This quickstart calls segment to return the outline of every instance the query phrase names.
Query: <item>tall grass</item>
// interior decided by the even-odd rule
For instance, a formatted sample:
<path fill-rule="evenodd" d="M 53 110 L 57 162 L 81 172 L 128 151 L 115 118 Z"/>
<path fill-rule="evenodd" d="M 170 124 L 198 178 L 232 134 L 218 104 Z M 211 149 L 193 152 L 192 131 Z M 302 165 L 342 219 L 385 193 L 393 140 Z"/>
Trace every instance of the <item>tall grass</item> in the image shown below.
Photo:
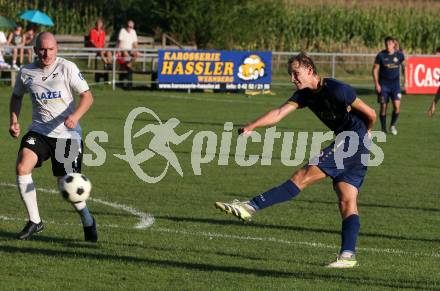
<path fill-rule="evenodd" d="M 151 0 L 147 1 L 137 0 L 98 0 L 94 1 L 84 0 L 71 1 L 67 0 L 0 0 L 0 13 L 17 21 L 20 12 L 27 9 L 41 9 L 53 18 L 56 26 L 46 29 L 61 34 L 85 34 L 98 16 L 103 16 L 110 28 L 115 31 L 129 19 L 134 19 L 138 33 L 169 32 L 182 43 L 195 43 L 201 48 L 278 50 L 285 51 L 299 50 L 316 51 L 354 51 L 373 52 L 383 47 L 383 40 L 388 34 L 397 37 L 406 51 L 413 53 L 432 53 L 440 44 L 440 1 L 425 0 L 419 1 L 402 0 L 392 1 L 337 0 L 333 1 L 287 0 Z"/>
<path fill-rule="evenodd" d="M 53 27 L 44 27 L 42 29 L 59 34 L 83 34 L 87 32 L 93 24 L 97 17 L 101 16 L 103 12 L 99 7 L 103 7 L 103 1 L 93 1 L 77 0 L 73 1 L 65 0 L 52 1 L 26 0 L 0 0 L 0 10 L 2 15 L 22 24 L 27 24 L 27 22 L 20 19 L 19 16 L 23 11 L 37 9 L 42 11 L 49 15 L 55 24 Z"/>
<path fill-rule="evenodd" d="M 248 1 L 244 0 L 237 2 L 222 0 L 213 2 L 203 1 L 182 0 L 173 5 L 168 4 L 159 14 L 166 20 L 169 26 L 169 30 L 183 41 L 193 41 L 204 47 L 211 47 L 231 49 L 308 50 L 332 50 L 336 47 L 349 47 L 354 44 L 354 50 L 361 48 L 373 50 L 383 47 L 383 38 L 391 34 L 399 39 L 406 50 L 410 52 L 432 52 L 440 43 L 440 17 L 440 5 L 427 5 L 429 1 L 423 1 L 426 5 L 414 4 L 408 0 L 404 6 L 386 4 L 370 8 L 364 5 L 342 5 L 340 0 L 338 5 L 331 5 L 324 3 L 317 5 L 301 3 L 293 6 L 293 1 L 267 0 L 259 1 Z M 207 25 L 196 25 L 206 23 L 207 13 L 204 9 L 204 3 L 211 3 L 208 16 L 213 20 Z M 198 35 L 207 29 L 211 29 L 210 38 L 198 39 Z M 169 3 L 174 1 L 164 1 Z"/>

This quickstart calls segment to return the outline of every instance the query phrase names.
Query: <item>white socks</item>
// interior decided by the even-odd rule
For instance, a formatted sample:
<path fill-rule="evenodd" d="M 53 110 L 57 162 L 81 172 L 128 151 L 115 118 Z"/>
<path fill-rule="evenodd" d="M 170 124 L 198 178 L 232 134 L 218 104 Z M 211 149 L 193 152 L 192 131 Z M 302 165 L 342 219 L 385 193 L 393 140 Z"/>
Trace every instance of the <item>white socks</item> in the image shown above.
<path fill-rule="evenodd" d="M 41 218 L 40 218 L 38 209 L 35 186 L 32 179 L 32 174 L 27 174 L 29 175 L 17 176 L 16 179 L 18 189 L 21 197 L 24 203 L 28 213 L 29 220 L 37 224 L 41 222 Z"/>

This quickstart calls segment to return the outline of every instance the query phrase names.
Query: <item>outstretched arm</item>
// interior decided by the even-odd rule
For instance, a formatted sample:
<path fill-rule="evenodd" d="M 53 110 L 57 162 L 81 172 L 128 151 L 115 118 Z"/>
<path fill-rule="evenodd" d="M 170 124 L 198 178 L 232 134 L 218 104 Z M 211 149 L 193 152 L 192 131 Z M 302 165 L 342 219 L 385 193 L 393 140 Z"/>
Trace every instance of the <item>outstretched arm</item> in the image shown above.
<path fill-rule="evenodd" d="M 20 126 L 18 120 L 21 109 L 23 96 L 19 96 L 14 94 L 12 94 L 10 101 L 10 123 L 9 132 L 12 137 L 17 138 L 20 134 Z"/>
<path fill-rule="evenodd" d="M 279 107 L 268 112 L 263 115 L 254 121 L 248 124 L 244 127 L 239 129 L 239 134 L 243 133 L 250 132 L 257 128 L 273 125 L 277 123 L 290 113 L 297 109 L 298 105 L 295 103 L 285 103 Z"/>
<path fill-rule="evenodd" d="M 373 126 L 376 121 L 376 113 L 374 109 L 369 106 L 360 99 L 358 98 L 357 97 L 351 105 L 352 109 L 356 110 L 357 112 L 361 113 L 361 114 L 367 122 L 367 128 L 370 133 Z"/>
<path fill-rule="evenodd" d="M 64 123 L 67 127 L 71 129 L 76 127 L 80 119 L 90 108 L 93 102 L 93 98 L 92 93 L 88 90 L 80 94 L 80 101 L 78 106 L 74 113 L 73 113 L 66 118 Z"/>
<path fill-rule="evenodd" d="M 374 64 L 373 66 L 372 73 L 373 77 L 373 81 L 375 86 L 376 93 L 379 94 L 381 93 L 381 87 L 379 83 L 379 64 Z"/>
<path fill-rule="evenodd" d="M 434 114 L 436 109 L 436 105 L 440 99 L 440 87 L 439 87 L 436 94 L 433 99 L 431 105 L 428 110 L 427 113 L 428 117 L 432 117 Z"/>

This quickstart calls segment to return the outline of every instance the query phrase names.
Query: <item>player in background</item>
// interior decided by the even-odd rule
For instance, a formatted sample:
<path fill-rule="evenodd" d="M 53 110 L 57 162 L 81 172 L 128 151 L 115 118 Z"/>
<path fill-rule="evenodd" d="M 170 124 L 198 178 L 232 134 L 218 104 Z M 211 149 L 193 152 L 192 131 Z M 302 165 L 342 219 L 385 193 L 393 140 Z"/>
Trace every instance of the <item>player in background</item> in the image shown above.
<path fill-rule="evenodd" d="M 440 86 L 436 94 L 433 99 L 431 104 L 427 112 L 428 117 L 432 117 L 434 114 L 436 109 L 436 105 L 440 99 Z"/>
<path fill-rule="evenodd" d="M 250 220 L 255 213 L 273 205 L 287 201 L 295 197 L 306 187 L 329 176 L 333 179 L 333 187 L 339 198 L 339 207 L 342 220 L 342 241 L 340 251 L 336 261 L 327 266 L 333 268 L 350 268 L 357 265 L 355 254 L 356 241 L 360 227 L 359 217 L 357 207 L 357 196 L 367 170 L 366 166 L 361 163 L 361 155 L 369 153 L 368 145 L 364 145 L 364 141 L 370 142 L 370 132 L 376 119 L 375 111 L 356 96 L 355 91 L 348 85 L 337 80 L 329 78 L 321 78 L 317 73 L 316 68 L 311 58 L 303 53 L 290 58 L 288 62 L 288 72 L 292 82 L 298 89 L 287 102 L 279 107 L 268 112 L 238 131 L 243 134 L 248 135 L 255 129 L 276 124 L 289 114 L 298 109 L 307 107 L 329 128 L 337 134 L 349 131 L 355 134 L 359 144 L 354 155 L 344 160 L 344 169 L 338 169 L 335 157 L 341 149 L 345 150 L 349 144 L 345 138 L 343 143 L 333 143 L 324 149 L 316 159 L 297 171 L 284 183 L 261 194 L 247 201 L 241 202 L 236 200 L 231 203 L 216 202 L 215 207 L 227 213 L 232 214 L 242 220 Z"/>
<path fill-rule="evenodd" d="M 440 87 L 439 87 L 435 95 L 429 108 L 428 109 L 427 113 L 428 117 L 432 117 L 434 114 L 436 109 L 436 105 L 440 99 Z M 440 47 L 438 47 L 435 54 L 439 56 L 440 56 Z M 440 78 L 439 81 L 440 83 Z"/>
<path fill-rule="evenodd" d="M 26 92 L 30 95 L 32 106 L 32 122 L 27 132 L 22 138 L 16 165 L 16 178 L 18 189 L 27 211 L 29 220 L 23 229 L 16 237 L 21 240 L 29 238 L 30 236 L 43 230 L 43 223 L 40 217 L 37 203 L 36 188 L 32 178 L 33 169 L 41 166 L 45 160 L 51 159 L 53 175 L 57 177 L 59 183 L 62 177 L 69 171 L 81 172 L 82 152 L 81 129 L 79 125 L 79 120 L 89 109 L 94 101 L 87 83 L 75 64 L 57 56 L 57 43 L 53 35 L 48 32 L 38 34 L 34 49 L 37 59 L 32 63 L 25 66 L 19 71 L 10 102 L 10 124 L 9 131 L 12 137 L 18 138 L 21 131 L 19 120 L 23 97 Z M 95 220 L 88 210 L 85 202 L 81 202 L 72 205 L 80 215 L 84 231 L 85 240 L 94 242 L 98 239 Z M 60 155 L 66 157 L 70 157 L 71 165 L 59 160 Z M 75 108 L 74 98 L 77 93 L 80 98 L 79 106 Z M 71 157 L 72 152 L 75 156 Z"/>
<path fill-rule="evenodd" d="M 390 37 L 385 37 L 385 49 L 378 53 L 375 59 L 372 72 L 373 72 L 373 81 L 375 85 L 375 89 L 378 96 L 378 102 L 380 105 L 380 119 L 382 131 L 387 133 L 387 127 L 386 119 L 388 103 L 391 98 L 392 102 L 393 108 L 391 123 L 390 126 L 390 130 L 393 135 L 397 135 L 397 128 L 396 126 L 400 111 L 401 92 L 400 85 L 400 69 L 404 70 L 404 62 L 405 58 L 403 53 L 400 49 L 400 45 L 396 50 L 396 42 L 394 38 Z"/>

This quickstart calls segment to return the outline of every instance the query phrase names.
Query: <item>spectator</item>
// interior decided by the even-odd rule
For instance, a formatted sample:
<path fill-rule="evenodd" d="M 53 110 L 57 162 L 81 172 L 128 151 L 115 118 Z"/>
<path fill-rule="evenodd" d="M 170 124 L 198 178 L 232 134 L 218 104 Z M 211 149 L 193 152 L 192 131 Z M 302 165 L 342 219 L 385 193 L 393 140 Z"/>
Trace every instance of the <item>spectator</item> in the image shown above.
<path fill-rule="evenodd" d="M 30 23 L 27 27 L 27 29 L 25 33 L 24 34 L 24 42 L 25 46 L 35 47 L 35 42 L 37 30 L 37 25 L 33 23 Z M 27 51 L 28 59 L 28 63 L 32 63 L 33 61 L 33 50 L 32 48 L 28 48 Z"/>
<path fill-rule="evenodd" d="M 104 29 L 103 20 L 99 18 L 96 22 L 95 27 L 90 30 L 89 35 L 89 41 L 91 46 L 97 48 L 102 48 L 100 49 L 107 47 L 106 40 L 106 34 Z M 105 69 L 112 69 L 112 55 L 110 51 L 101 50 L 97 53 L 101 58 L 104 64 Z"/>
<path fill-rule="evenodd" d="M 121 58 L 123 58 L 124 64 L 130 69 L 131 69 L 136 59 L 139 55 L 138 51 L 132 51 L 132 49 L 138 48 L 138 40 L 136 32 L 134 28 L 134 23 L 132 20 L 128 20 L 126 28 L 122 28 L 119 33 L 117 43 L 117 47 L 125 50 L 121 51 Z"/>
<path fill-rule="evenodd" d="M 7 40 L 7 44 L 10 45 L 17 46 L 11 51 L 13 51 L 12 64 L 12 68 L 16 70 L 20 70 L 16 63 L 18 54 L 18 50 L 20 50 L 20 64 L 23 65 L 24 57 L 24 49 L 23 47 L 24 43 L 24 39 L 21 25 L 17 25 L 12 33 L 10 33 Z"/>
<path fill-rule="evenodd" d="M 6 36 L 4 32 L 2 31 L 0 31 L 0 69 L 9 69 L 10 67 L 10 65 L 9 64 L 5 62 L 3 55 L 3 44 L 4 46 L 7 42 Z"/>

